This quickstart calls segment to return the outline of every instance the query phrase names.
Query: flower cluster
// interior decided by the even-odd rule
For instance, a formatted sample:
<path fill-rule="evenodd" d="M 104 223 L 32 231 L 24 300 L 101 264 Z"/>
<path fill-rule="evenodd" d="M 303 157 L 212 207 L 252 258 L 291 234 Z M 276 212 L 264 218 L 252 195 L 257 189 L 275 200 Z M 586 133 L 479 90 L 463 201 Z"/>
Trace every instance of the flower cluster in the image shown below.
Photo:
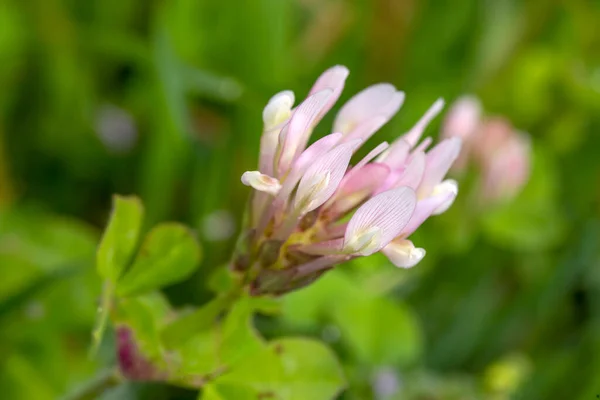
<path fill-rule="evenodd" d="M 447 138 L 458 137 L 463 140 L 463 151 L 454 166 L 457 171 L 464 170 L 472 159 L 481 171 L 481 198 L 487 202 L 513 198 L 528 181 L 531 167 L 531 146 L 529 136 L 518 131 L 505 119 L 500 117 L 482 118 L 482 108 L 480 103 L 475 97 L 465 96 L 456 101 L 452 106 L 446 117 L 442 127 L 442 135 Z"/>
<path fill-rule="evenodd" d="M 307 147 L 312 131 L 339 98 L 349 72 L 344 66 L 335 66 L 324 72 L 315 83 L 305 100 L 294 108 L 294 93 L 285 90 L 273 96 L 263 111 L 264 129 L 261 140 L 259 170 L 244 172 L 241 182 L 253 188 L 248 221 L 249 226 L 243 241 L 244 249 L 234 260 L 234 269 L 242 271 L 256 294 L 265 293 L 280 294 L 306 285 L 337 264 L 355 258 L 382 251 L 396 267 L 411 268 L 425 256 L 425 250 L 414 245 L 408 238 L 429 216 L 439 214 L 448 209 L 457 194 L 457 182 L 443 179 L 460 152 L 461 139 L 447 138 L 429 150 L 431 137 L 420 142 L 424 129 L 443 107 L 443 101 L 438 99 L 410 130 L 391 144 L 381 143 L 351 167 L 351 159 L 360 146 L 391 118 L 403 104 L 404 94 L 390 84 L 383 83 L 370 86 L 350 99 L 339 111 L 334 121 L 333 132 Z"/>

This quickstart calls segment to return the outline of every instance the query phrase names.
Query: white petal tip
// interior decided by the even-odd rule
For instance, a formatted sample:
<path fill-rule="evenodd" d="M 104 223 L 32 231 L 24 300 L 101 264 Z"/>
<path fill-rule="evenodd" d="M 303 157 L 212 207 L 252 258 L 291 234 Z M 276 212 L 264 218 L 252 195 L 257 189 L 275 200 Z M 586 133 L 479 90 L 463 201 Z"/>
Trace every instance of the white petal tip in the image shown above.
<path fill-rule="evenodd" d="M 481 112 L 482 106 L 480 100 L 476 96 L 472 95 L 464 95 L 457 99 L 453 106 L 453 107 L 460 108 L 467 110 L 471 113 L 477 113 Z"/>
<path fill-rule="evenodd" d="M 382 251 L 395 266 L 406 269 L 411 268 L 420 262 L 425 257 L 426 253 L 425 249 L 421 248 L 416 248 L 410 240 L 401 240 L 399 241 L 394 241 L 387 245 Z"/>
<path fill-rule="evenodd" d="M 244 185 L 249 186 L 253 188 L 258 191 L 268 193 L 274 196 L 278 193 L 281 188 L 281 185 L 277 179 L 261 173 L 258 171 L 247 171 L 242 175 L 241 180 Z"/>
<path fill-rule="evenodd" d="M 438 98 L 432 105 L 425 114 L 423 118 L 427 121 L 426 124 L 427 124 L 440 113 L 443 109 L 445 105 L 445 101 L 441 98 Z"/>
<path fill-rule="evenodd" d="M 273 96 L 263 110 L 263 121 L 265 126 L 265 130 L 268 130 L 277 125 L 283 122 L 290 117 L 292 108 L 295 101 L 295 97 L 292 91 L 287 90 L 278 93 Z"/>
<path fill-rule="evenodd" d="M 443 213 L 448 210 L 453 203 L 458 193 L 458 183 L 452 179 L 448 179 L 435 186 L 432 195 L 439 195 L 448 197 L 442 204 L 433 211 L 432 215 L 438 215 Z"/>
<path fill-rule="evenodd" d="M 336 65 L 332 67 L 331 67 L 330 71 L 335 74 L 338 78 L 344 79 L 348 77 L 350 73 L 349 69 L 345 66 L 341 65 Z"/>

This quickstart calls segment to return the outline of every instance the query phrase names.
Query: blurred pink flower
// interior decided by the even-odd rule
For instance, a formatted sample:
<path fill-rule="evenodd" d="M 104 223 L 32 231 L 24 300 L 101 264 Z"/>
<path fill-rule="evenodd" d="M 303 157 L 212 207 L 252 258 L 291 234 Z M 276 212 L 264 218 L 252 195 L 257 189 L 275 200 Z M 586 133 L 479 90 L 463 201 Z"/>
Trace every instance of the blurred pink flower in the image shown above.
<path fill-rule="evenodd" d="M 531 145 L 529 136 L 514 130 L 509 124 L 491 120 L 482 125 L 482 136 L 479 141 L 478 156 L 483 168 L 482 195 L 486 199 L 504 199 L 514 197 L 528 181 L 531 168 Z M 492 148 L 492 144 L 497 145 Z"/>
<path fill-rule="evenodd" d="M 465 96 L 458 99 L 451 108 L 444 121 L 442 131 L 442 135 L 447 138 L 458 137 L 462 139 L 464 144 L 463 151 L 453 168 L 459 172 L 465 169 L 469 162 L 473 162 L 480 170 L 481 189 L 480 196 L 485 201 L 497 201 L 514 197 L 528 181 L 531 167 L 531 147 L 528 135 L 515 130 L 508 120 L 501 118 L 482 118 L 482 110 L 480 102 L 473 96 Z"/>
<path fill-rule="evenodd" d="M 442 136 L 446 138 L 454 137 L 458 137 L 462 139 L 464 148 L 455 164 L 453 165 L 453 169 L 457 171 L 461 171 L 465 169 L 467 165 L 471 146 L 480 126 L 482 109 L 479 100 L 473 96 L 465 96 L 458 99 L 450 108 L 444 119 L 442 126 Z"/>
<path fill-rule="evenodd" d="M 456 181 L 443 179 L 461 151 L 461 138 L 447 138 L 427 152 L 431 139 L 427 138 L 418 145 L 426 126 L 443 108 L 443 100 L 437 100 L 418 122 L 406 133 L 390 145 L 384 142 L 377 146 L 352 167 L 349 162 L 356 150 L 398 111 L 404 100 L 404 93 L 387 83 L 373 85 L 354 96 L 340 109 L 334 121 L 333 132 L 307 147 L 311 132 L 340 96 L 348 71 L 345 67 L 335 66 L 324 73 L 317 81 L 304 101 L 294 108 L 294 94 L 288 91 L 281 92 L 270 100 L 263 113 L 264 128 L 261 143 L 259 171 L 247 171 L 241 181 L 254 189 L 250 214 L 249 249 L 243 262 L 236 263 L 238 269 L 258 271 L 253 285 L 257 293 L 282 293 L 307 284 L 338 263 L 382 251 L 397 267 L 410 268 L 425 256 L 425 250 L 414 246 L 407 238 L 430 216 L 440 214 L 450 207 L 458 191 Z"/>

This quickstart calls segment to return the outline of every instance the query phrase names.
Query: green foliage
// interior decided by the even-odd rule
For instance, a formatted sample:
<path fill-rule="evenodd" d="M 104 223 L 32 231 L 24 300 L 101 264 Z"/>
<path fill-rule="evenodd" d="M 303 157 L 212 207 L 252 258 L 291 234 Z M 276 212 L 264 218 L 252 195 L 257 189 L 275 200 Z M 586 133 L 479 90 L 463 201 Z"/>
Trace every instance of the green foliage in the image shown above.
<path fill-rule="evenodd" d="M 406 306 L 394 302 L 382 297 L 372 297 L 359 300 L 355 299 L 343 302 L 333 317 L 340 328 L 342 334 L 359 359 L 374 365 L 383 365 L 396 364 L 405 366 L 415 362 L 422 349 L 421 334 L 416 320 Z"/>
<path fill-rule="evenodd" d="M 270 347 L 279 357 L 282 365 L 281 386 L 282 397 L 292 400 L 297 400 L 310 398 L 319 399 L 330 399 L 335 397 L 345 385 L 345 380 L 333 353 L 322 344 L 314 340 L 289 338 L 277 340 L 270 343 Z M 287 392 L 287 396 L 282 394 Z"/>
<path fill-rule="evenodd" d="M 148 233 L 131 265 L 111 262 L 121 246 L 126 249 L 135 247 L 135 239 L 123 244 L 114 238 L 119 236 L 114 226 L 120 226 L 131 232 L 130 236 L 136 236 L 142 221 L 139 217 L 133 225 L 131 216 L 125 210 L 130 204 L 117 201 L 99 250 L 98 261 L 112 268 L 97 268 L 101 277 L 110 278 L 105 285 L 104 299 L 94 336 L 96 343 L 100 342 L 108 314 L 119 331 L 119 341 L 121 361 L 134 366 L 126 374 L 140 374 L 137 379 L 163 379 L 174 384 L 205 389 L 202 398 L 235 398 L 230 396 L 248 396 L 252 397 L 268 395 L 287 400 L 310 398 L 327 400 L 340 391 L 344 381 L 340 366 L 331 351 L 316 341 L 304 339 L 284 339 L 267 343 L 253 326 L 253 313 L 258 310 L 272 312 L 278 304 L 271 298 L 250 298 L 234 283 L 228 285 L 230 292 L 221 292 L 210 302 L 194 310 L 176 311 L 157 290 L 187 277 L 193 272 L 200 258 L 200 248 L 188 229 L 178 224 L 159 224 Z M 126 270 L 122 277 L 118 272 L 105 272 Z M 138 201 L 136 210 L 142 209 Z"/>
<path fill-rule="evenodd" d="M 322 344 L 313 340 L 297 338 L 290 338 L 272 341 L 268 347 L 264 347 L 250 357 L 244 358 L 232 368 L 231 372 L 227 372 L 205 388 L 201 399 L 236 399 L 240 396 L 251 399 L 264 397 L 284 400 L 317 399 L 332 399 L 344 387 L 345 381 L 341 370 L 333 354 Z"/>
<path fill-rule="evenodd" d="M 178 224 L 161 224 L 149 232 L 141 246 L 140 250 L 131 267 L 117 284 L 117 292 L 119 296 L 128 296 L 141 294 L 183 280 L 191 274 L 197 266 L 200 259 L 200 248 L 189 230 L 185 227 Z"/>
<path fill-rule="evenodd" d="M 199 263 L 201 251 L 197 241 L 186 227 L 173 223 L 159 225 L 148 233 L 130 267 L 128 267 L 136 247 L 143 220 L 143 206 L 138 198 L 133 197 L 127 198 L 115 196 L 113 210 L 98 250 L 96 260 L 98 273 L 105 281 L 101 304 L 99 308 L 95 326 L 92 333 L 93 341 L 92 354 L 95 354 L 100 345 L 115 296 L 126 297 L 148 293 L 170 284 L 180 281 L 191 275 Z M 144 335 L 148 329 L 155 337 L 159 332 L 151 329 L 151 315 L 146 315 L 146 304 L 134 299 L 119 303 L 120 314 L 129 315 L 129 319 L 133 319 L 133 330 Z M 141 347 L 152 357 L 159 359 L 158 336 Z M 151 296 L 147 299 L 157 299 Z"/>
<path fill-rule="evenodd" d="M 359 286 L 343 273 L 334 271 L 305 290 L 287 296 L 284 301 L 284 318 L 301 325 L 314 324 L 324 317 L 340 330 L 341 338 L 359 361 L 374 365 L 385 365 L 389 364 L 408 365 L 414 362 L 421 351 L 422 343 L 417 321 L 404 305 L 392 301 L 375 293 L 370 293 Z"/>
<path fill-rule="evenodd" d="M 132 197 L 128 197 L 114 196 L 113 210 L 98 249 L 96 264 L 99 275 L 113 284 L 117 282 L 128 265 L 136 248 L 137 243 L 141 228 L 143 215 L 143 207 L 139 199 Z"/>
<path fill-rule="evenodd" d="M 0 273 L 4 276 L 0 281 L 0 351 L 3 355 L 0 365 L 0 383 L 5 395 L 11 398 L 31 398 L 54 399 L 77 382 L 93 374 L 98 365 L 87 357 L 85 340 L 76 335 L 69 341 L 64 340 L 64 332 L 81 332 L 88 338 L 90 326 L 93 322 L 95 302 L 98 295 L 97 280 L 93 267 L 94 253 L 99 235 L 88 225 L 71 218 L 60 217 L 33 207 L 15 207 L 9 210 L 0 210 Z M 66 364 L 74 370 L 68 375 L 61 372 Z M 65 303 L 69 311 L 65 313 Z"/>

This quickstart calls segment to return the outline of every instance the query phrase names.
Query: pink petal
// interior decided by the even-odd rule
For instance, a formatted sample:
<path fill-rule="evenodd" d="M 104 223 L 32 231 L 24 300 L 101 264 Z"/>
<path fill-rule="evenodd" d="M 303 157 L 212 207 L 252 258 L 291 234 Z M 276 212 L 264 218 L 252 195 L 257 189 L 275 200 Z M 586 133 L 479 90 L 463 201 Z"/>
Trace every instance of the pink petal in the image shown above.
<path fill-rule="evenodd" d="M 428 124 L 440 113 L 444 105 L 444 101 L 442 99 L 438 99 L 426 112 L 421 118 L 413 127 L 410 131 L 405 134 L 402 138 L 408 142 L 412 147 L 416 145 L 423 133 Z"/>
<path fill-rule="evenodd" d="M 415 209 L 416 201 L 416 196 L 412 189 L 405 187 L 401 187 L 384 192 L 370 199 L 357 210 L 350 220 L 345 234 L 344 243 L 345 247 L 357 238 L 374 229 L 377 230 L 377 241 L 367 249 L 359 254 L 368 255 L 380 250 L 401 233 L 404 228 L 409 221 Z"/>
<path fill-rule="evenodd" d="M 412 154 L 411 159 L 399 180 L 396 182 L 396 186 L 407 186 L 412 189 L 416 191 L 423 178 L 423 174 L 425 171 L 426 160 L 425 153 L 420 151 Z"/>
<path fill-rule="evenodd" d="M 388 120 L 395 115 L 402 106 L 404 102 L 405 98 L 405 93 L 401 91 L 397 91 L 392 97 L 390 101 L 381 109 L 380 108 L 379 114 L 383 115 L 388 116 Z"/>
<path fill-rule="evenodd" d="M 279 139 L 279 143 L 281 147 L 281 154 L 278 161 L 277 176 L 282 177 L 289 169 L 293 162 L 305 148 L 309 138 L 321 112 L 332 95 L 332 89 L 324 89 L 310 96 L 295 109 L 291 118 L 287 129 L 283 129 Z"/>
<path fill-rule="evenodd" d="M 429 146 L 430 146 L 433 141 L 431 137 L 426 137 L 418 146 L 417 145 L 413 151 L 414 152 L 425 152 Z"/>
<path fill-rule="evenodd" d="M 426 158 L 426 165 L 422 181 L 417 192 L 420 197 L 428 196 L 432 191 L 435 186 L 441 182 L 453 163 L 459 155 L 461 146 L 461 139 L 454 137 L 455 138 L 445 139 L 428 152 Z"/>
<path fill-rule="evenodd" d="M 422 180 L 426 165 L 426 155 L 422 152 L 417 152 L 411 155 L 411 159 L 405 169 L 399 180 L 395 183 L 394 187 L 405 186 L 409 187 L 415 191 L 418 187 Z"/>
<path fill-rule="evenodd" d="M 274 176 L 274 159 L 279 140 L 283 130 L 287 130 L 288 125 L 284 123 L 283 127 L 276 127 L 264 132 L 261 137 L 259 163 L 259 170 L 267 175 Z M 285 136 L 284 132 L 283 136 Z"/>
<path fill-rule="evenodd" d="M 390 119 L 383 116 L 378 115 L 357 123 L 357 125 L 346 134 L 343 141 L 349 141 L 359 139 L 366 141 L 384 125 Z"/>
<path fill-rule="evenodd" d="M 300 179 L 310 165 L 312 163 L 317 159 L 332 149 L 339 141 L 342 137 L 342 133 L 333 133 L 320 139 L 307 148 L 298 158 L 294 164 L 290 172 L 284 181 L 282 189 L 279 197 L 283 196 L 285 200 L 293 190 Z"/>
<path fill-rule="evenodd" d="M 361 168 L 373 159 L 379 155 L 389 147 L 389 144 L 386 142 L 382 142 L 375 148 L 371 151 L 352 168 L 357 170 Z"/>
<path fill-rule="evenodd" d="M 493 200 L 508 199 L 516 195 L 521 188 L 525 185 L 529 178 L 531 166 L 531 148 L 530 141 L 526 134 L 513 131 L 503 144 L 497 148 L 495 153 L 489 156 L 484 163 L 483 186 L 483 194 L 485 198 Z"/>
<path fill-rule="evenodd" d="M 473 96 L 465 96 L 458 99 L 452 106 L 447 114 L 442 126 L 442 135 L 445 137 L 459 137 L 466 141 L 473 136 L 476 132 L 480 123 L 481 111 L 481 105 L 478 99 Z"/>
<path fill-rule="evenodd" d="M 367 189 L 373 190 L 375 188 L 385 179 L 390 171 L 389 167 L 387 165 L 379 163 L 372 163 L 355 170 L 353 168 L 354 173 L 348 173 L 340 187 L 340 195 L 349 195 L 353 193 Z"/>
<path fill-rule="evenodd" d="M 478 133 L 473 138 L 472 149 L 475 155 L 484 163 L 497 152 L 497 149 L 501 147 L 515 131 L 510 121 L 503 118 L 496 117 L 494 118 L 489 118 L 483 122 Z"/>
<path fill-rule="evenodd" d="M 407 161 L 407 165 L 400 165 L 396 163 L 401 159 L 402 155 L 400 154 L 393 155 L 393 161 L 392 166 L 395 167 L 389 175 L 385 183 L 381 185 L 378 191 L 379 193 L 395 187 L 406 186 L 416 190 L 422 179 L 425 167 L 426 158 L 424 152 L 418 151 L 413 153 Z M 403 150 L 407 151 L 408 146 L 407 142 L 402 141 L 404 144 Z M 387 157 L 384 161 L 388 165 L 389 165 Z"/>
<path fill-rule="evenodd" d="M 406 140 L 400 138 L 393 142 L 387 153 L 380 157 L 379 161 L 384 163 L 389 166 L 393 170 L 400 168 L 403 166 L 409 154 L 411 146 Z"/>
<path fill-rule="evenodd" d="M 309 212 L 319 207 L 333 195 L 345 174 L 353 152 L 358 145 L 360 145 L 360 141 L 341 144 L 335 147 L 327 153 L 315 160 L 306 171 L 299 183 L 294 202 L 294 208 L 299 209 L 304 213 Z"/>
<path fill-rule="evenodd" d="M 331 89 L 333 92 L 321 111 L 320 116 L 321 117 L 328 112 L 339 98 L 344 87 L 345 81 L 349 74 L 349 70 L 344 66 L 336 65 L 325 71 L 317 80 L 309 92 L 309 96 L 310 96 L 324 89 Z"/>
<path fill-rule="evenodd" d="M 344 177 L 340 187 L 333 198 L 334 202 L 330 210 L 331 214 L 335 216 L 344 214 L 352 209 L 361 203 L 375 191 L 386 179 L 390 171 L 389 167 L 383 164 L 373 163 L 365 166 L 357 170 L 354 169 Z"/>
<path fill-rule="evenodd" d="M 265 216 L 263 223 L 258 228 L 263 228 L 277 211 L 283 209 L 290 195 L 309 166 L 317 159 L 328 152 L 338 143 L 342 136 L 342 133 L 333 133 L 318 140 L 306 149 L 295 162 L 290 172 L 283 182 L 282 187 Z"/>
<path fill-rule="evenodd" d="M 375 116 L 380 116 L 388 120 L 395 114 L 402 104 L 404 97 L 403 93 L 397 91 L 393 85 L 385 83 L 381 83 L 369 87 L 352 97 L 340 110 L 336 117 L 333 130 L 337 132 L 341 132 L 346 134 L 352 131 L 356 126 L 369 119 Z"/>
<path fill-rule="evenodd" d="M 332 134 L 325 136 L 314 143 L 305 150 L 296 161 L 292 170 L 297 170 L 303 173 L 310 165 L 313 162 L 319 157 L 334 148 L 343 136 L 341 133 L 332 133 Z"/>
<path fill-rule="evenodd" d="M 414 212 L 410 220 L 401 233 L 403 238 L 410 236 L 418 227 L 438 209 L 449 201 L 450 201 L 457 195 L 450 192 L 446 192 L 439 195 L 426 198 L 417 202 Z"/>

